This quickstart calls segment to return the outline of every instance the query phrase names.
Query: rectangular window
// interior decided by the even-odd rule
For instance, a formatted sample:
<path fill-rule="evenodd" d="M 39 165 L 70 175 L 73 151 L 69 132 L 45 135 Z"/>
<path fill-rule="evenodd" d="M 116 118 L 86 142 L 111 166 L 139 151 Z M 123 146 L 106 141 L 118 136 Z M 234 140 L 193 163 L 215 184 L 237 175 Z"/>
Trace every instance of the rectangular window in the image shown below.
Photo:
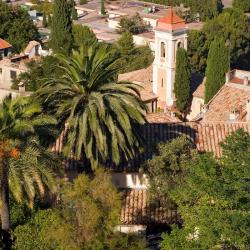
<path fill-rule="evenodd" d="M 2 74 L 2 68 L 0 68 L 0 74 Z"/>
<path fill-rule="evenodd" d="M 11 70 L 10 73 L 10 78 L 13 80 L 15 80 L 17 76 L 17 75 L 16 71 Z"/>
<path fill-rule="evenodd" d="M 161 80 L 161 86 L 163 89 L 164 84 L 163 77 Z"/>

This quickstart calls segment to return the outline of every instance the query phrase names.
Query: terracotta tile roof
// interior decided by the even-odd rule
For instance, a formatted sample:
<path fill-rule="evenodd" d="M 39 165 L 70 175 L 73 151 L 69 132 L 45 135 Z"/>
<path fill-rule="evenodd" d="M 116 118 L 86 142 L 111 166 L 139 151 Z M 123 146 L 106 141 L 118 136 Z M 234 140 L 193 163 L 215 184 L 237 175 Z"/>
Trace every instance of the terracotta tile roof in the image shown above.
<path fill-rule="evenodd" d="M 153 73 L 153 69 L 152 64 L 151 66 L 145 69 L 142 69 L 126 73 L 122 74 L 119 75 L 118 78 L 119 81 L 127 81 L 135 83 L 140 85 L 142 88 L 140 92 L 141 96 L 141 99 L 146 102 L 149 101 L 156 99 L 158 97 L 152 91 L 152 84 L 153 78 L 152 80 Z"/>
<path fill-rule="evenodd" d="M 166 16 L 157 20 L 157 24 L 156 29 L 163 30 L 168 30 L 172 31 L 173 30 L 184 29 L 187 27 L 186 24 L 185 20 L 176 15 L 175 10 L 174 12 L 173 8 L 170 8 L 167 12 Z"/>
<path fill-rule="evenodd" d="M 29 54 L 34 47 L 38 45 L 40 45 L 40 43 L 36 41 L 30 41 L 26 48 L 25 48 L 24 52 L 25 54 Z"/>
<path fill-rule="evenodd" d="M 147 68 L 134 71 L 122 74 L 119 75 L 118 78 L 119 81 L 127 81 L 141 83 L 152 86 L 151 85 L 153 80 L 153 69 L 152 65 Z M 151 88 L 150 89 L 151 91 Z"/>
<path fill-rule="evenodd" d="M 158 204 L 150 205 L 147 198 L 147 189 L 124 189 L 123 192 L 122 207 L 120 219 L 121 223 L 127 225 L 146 225 L 152 223 L 173 223 L 178 221 L 178 216 L 176 210 L 168 210 L 163 208 Z"/>
<path fill-rule="evenodd" d="M 157 112 L 159 113 L 150 113 L 146 115 L 146 119 L 148 123 L 167 123 L 172 122 L 170 123 L 180 122 L 180 119 L 178 117 L 172 116 L 170 115 L 172 114 L 161 112 Z"/>
<path fill-rule="evenodd" d="M 144 152 L 140 154 L 138 153 L 137 157 L 133 161 L 127 162 L 123 162 L 117 167 L 107 163 L 107 167 L 118 172 L 126 171 L 129 172 L 136 172 L 139 168 L 142 163 L 151 158 L 154 153 L 155 144 L 156 145 L 160 142 L 166 142 L 178 137 L 184 133 L 194 144 L 200 152 L 213 152 L 215 156 L 221 156 L 222 152 L 220 144 L 228 135 L 240 128 L 242 128 L 250 134 L 250 122 L 207 122 L 209 123 L 203 122 L 198 123 L 194 122 L 190 122 L 188 123 L 148 123 L 144 125 L 141 129 L 145 140 L 144 145 Z M 75 161 L 73 156 L 69 159 L 65 160 L 66 168 L 69 169 L 76 169 L 80 166 L 83 167 L 83 163 Z M 62 151 L 62 143 L 64 135 L 62 133 L 52 149 L 53 151 L 60 152 Z"/>
<path fill-rule="evenodd" d="M 206 78 L 204 78 L 202 82 L 194 92 L 193 95 L 193 97 L 196 97 L 204 99 L 205 91 L 205 84 Z"/>
<path fill-rule="evenodd" d="M 0 38 L 0 49 L 12 48 L 11 47 L 13 46 L 10 44 L 6 41 Z"/>
<path fill-rule="evenodd" d="M 203 121 L 229 121 L 229 116 L 232 111 L 237 110 L 238 110 L 244 114 L 245 112 L 246 104 L 247 102 L 250 98 L 250 86 L 246 86 L 241 84 L 235 83 L 226 83 L 208 104 L 208 110 L 204 115 Z M 243 122 L 245 118 L 243 114 L 242 118 Z M 241 111 L 239 110 L 242 109 Z"/>

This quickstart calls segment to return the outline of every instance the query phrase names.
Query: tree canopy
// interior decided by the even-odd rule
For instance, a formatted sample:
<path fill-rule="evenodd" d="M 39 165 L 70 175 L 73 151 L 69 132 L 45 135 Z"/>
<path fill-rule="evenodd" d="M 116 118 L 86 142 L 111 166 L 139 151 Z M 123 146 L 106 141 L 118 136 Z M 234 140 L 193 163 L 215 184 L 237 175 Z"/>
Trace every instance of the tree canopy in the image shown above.
<path fill-rule="evenodd" d="M 250 242 L 249 233 L 250 235 L 249 224 L 249 204 L 250 200 L 249 191 L 250 159 L 250 135 L 242 129 L 240 129 L 229 136 L 222 145 L 223 151 L 223 155 L 220 159 L 216 159 L 210 154 L 197 155 L 197 158 L 192 163 L 187 165 L 188 170 L 185 182 L 173 189 L 170 193 L 171 198 L 175 201 L 178 206 L 178 210 L 184 222 L 182 228 L 175 227 L 170 235 L 164 235 L 164 239 L 162 245 L 162 249 L 221 249 L 247 249 Z"/>
<path fill-rule="evenodd" d="M 94 44 L 98 42 L 98 41 L 94 33 L 88 26 L 84 26 L 80 24 L 76 24 L 74 25 L 73 26 L 73 31 L 74 47 L 78 49 L 81 47 L 90 47 L 94 45 Z"/>
<path fill-rule="evenodd" d="M 16 79 L 13 82 L 12 88 L 14 89 L 18 89 L 18 85 L 21 81 L 24 85 L 26 91 L 33 91 L 31 92 L 38 90 L 44 81 L 50 77 L 55 76 L 59 76 L 60 74 L 60 69 L 56 66 L 58 62 L 57 58 L 53 56 L 47 56 L 43 58 L 42 57 L 40 61 L 33 60 L 27 63 L 28 70 L 26 72 L 20 73 Z"/>
<path fill-rule="evenodd" d="M 130 17 L 122 17 L 119 23 L 118 33 L 122 33 L 127 31 L 132 33 L 133 34 L 138 34 L 142 33 L 146 31 L 148 27 L 144 21 L 138 13 L 137 12 L 134 16 Z"/>
<path fill-rule="evenodd" d="M 174 87 L 174 91 L 176 99 L 176 106 L 179 112 L 184 113 L 184 115 L 187 111 L 189 107 L 190 95 L 190 82 L 191 74 L 190 65 L 189 63 L 187 51 L 183 48 L 179 48 L 177 49 L 176 62 L 176 69 Z"/>
<path fill-rule="evenodd" d="M 124 73 L 146 68 L 151 65 L 154 59 L 153 53 L 152 52 L 148 45 L 142 46 L 135 46 L 134 42 L 133 41 L 133 34 L 128 31 L 125 32 L 121 34 L 123 35 L 120 37 L 116 43 L 114 43 L 112 47 L 114 54 L 119 56 L 121 58 L 117 61 L 120 65 L 119 69 L 119 73 Z"/>
<path fill-rule="evenodd" d="M 109 174 L 100 169 L 95 172 L 95 176 L 92 178 L 86 175 L 82 174 L 75 179 L 73 183 L 64 183 L 61 192 L 59 204 L 55 208 L 38 211 L 26 224 L 18 226 L 14 231 L 15 243 L 15 248 L 21 250 L 31 249 L 38 250 L 52 250 L 107 249 L 114 250 L 118 249 L 123 250 L 144 250 L 146 246 L 145 242 L 138 237 L 130 236 L 126 236 L 115 232 L 113 228 L 118 224 L 119 220 L 121 201 L 121 197 L 112 183 Z"/>
<path fill-rule="evenodd" d="M 56 120 L 49 116 L 41 114 L 41 106 L 36 101 L 31 102 L 29 98 L 24 98 L 20 97 L 12 100 L 11 96 L 6 96 L 0 106 L 0 188 L 1 194 L 0 198 L 1 206 L 1 225 L 3 240 L 3 249 L 10 249 L 10 239 L 9 235 L 10 225 L 10 220 L 9 193 L 11 192 L 14 198 L 19 202 L 25 202 L 31 207 L 36 195 L 44 195 L 46 190 L 53 190 L 55 186 L 53 169 L 58 163 L 57 158 L 42 145 L 41 136 L 46 137 L 46 134 L 52 136 L 50 127 L 56 125 Z"/>
<path fill-rule="evenodd" d="M 242 11 L 235 9 L 226 9 L 218 16 L 212 20 L 208 21 L 204 26 L 201 31 L 189 31 L 188 46 L 188 52 L 193 71 L 194 70 L 204 72 L 206 67 L 206 63 L 208 52 L 212 42 L 215 38 L 219 38 L 223 39 L 224 43 L 230 44 L 230 57 L 232 69 L 233 68 L 249 69 L 250 59 L 250 24 L 246 15 Z"/>
<path fill-rule="evenodd" d="M 27 12 L 23 10 L 17 6 L 8 5 L 0 0 L 0 37 L 5 40 L 12 44 L 13 48 L 12 53 L 20 53 L 31 40 L 39 40 L 39 34 L 37 29 L 33 23 Z"/>
<path fill-rule="evenodd" d="M 53 9 L 53 13 L 51 27 L 51 31 L 49 44 L 51 48 L 52 48 L 54 53 L 63 53 L 67 55 L 69 55 L 71 52 L 73 46 L 72 25 L 71 13 L 71 9 L 67 0 L 55 0 L 54 2 Z"/>
<path fill-rule="evenodd" d="M 225 75 L 229 70 L 229 50 L 222 39 L 215 39 L 212 43 L 210 47 L 210 48 L 207 61 L 206 78 L 205 87 L 205 103 L 208 103 L 218 91 L 222 86 L 225 82 Z"/>
<path fill-rule="evenodd" d="M 175 188 L 181 183 L 183 183 L 187 174 L 187 169 L 189 169 L 185 166 L 189 164 L 193 158 L 193 146 L 191 142 L 184 135 L 167 143 L 160 143 L 158 146 L 157 152 L 150 161 L 149 160 L 145 166 L 149 179 L 149 192 L 151 201 L 156 202 L 160 202 L 165 207 L 174 206 L 173 202 L 169 194 Z"/>
<path fill-rule="evenodd" d="M 240 9 L 245 12 L 250 12 L 250 1 L 248 0 L 233 0 L 233 7 L 236 8 Z"/>
<path fill-rule="evenodd" d="M 57 55 L 62 72 L 61 75 L 44 82 L 43 86 L 37 91 L 36 96 L 43 104 L 47 105 L 47 110 L 58 118 L 59 122 L 63 124 L 67 123 L 64 148 L 64 153 L 69 157 L 73 151 L 78 159 L 83 159 L 91 162 L 92 167 L 96 167 L 101 162 L 105 162 L 109 160 L 113 163 L 118 164 L 121 159 L 121 153 L 127 160 L 133 157 L 141 144 L 141 136 L 136 125 L 144 123 L 144 118 L 146 106 L 141 100 L 139 94 L 139 87 L 135 84 L 124 82 L 117 82 L 117 75 L 119 67 L 118 58 L 113 56 L 108 45 L 102 43 L 98 43 L 89 48 L 81 48 L 80 51 L 74 51 L 72 57 L 68 57 L 64 55 Z"/>

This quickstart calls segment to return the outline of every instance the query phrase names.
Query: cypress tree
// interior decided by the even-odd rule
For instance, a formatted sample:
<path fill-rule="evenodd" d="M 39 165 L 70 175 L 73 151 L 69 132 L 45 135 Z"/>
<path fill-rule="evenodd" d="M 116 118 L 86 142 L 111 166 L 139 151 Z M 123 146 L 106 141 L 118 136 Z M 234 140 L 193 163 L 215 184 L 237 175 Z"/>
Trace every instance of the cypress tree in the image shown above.
<path fill-rule="evenodd" d="M 51 14 L 49 12 L 48 17 L 48 26 L 50 27 L 52 23 Z"/>
<path fill-rule="evenodd" d="M 207 61 L 206 76 L 205 91 L 205 103 L 208 103 L 214 95 L 215 95 L 225 82 L 225 74 L 229 69 L 229 49 L 227 48 L 223 39 L 215 39 L 212 43 L 210 47 L 210 48 Z"/>
<path fill-rule="evenodd" d="M 75 5 L 76 5 L 74 0 L 70 0 L 69 2 L 69 6 L 71 10 L 71 16 L 72 20 L 77 20 L 78 19 L 77 10 L 75 9 Z"/>
<path fill-rule="evenodd" d="M 43 27 L 47 27 L 48 26 L 47 17 L 46 13 L 44 11 L 43 16 L 43 22 L 42 20 Z"/>
<path fill-rule="evenodd" d="M 101 15 L 106 15 L 105 5 L 104 4 L 104 0 L 101 0 L 101 11 L 100 9 Z"/>
<path fill-rule="evenodd" d="M 188 57 L 187 52 L 184 48 L 178 48 L 176 58 L 176 69 L 174 87 L 174 91 L 176 99 L 176 106 L 178 110 L 182 113 L 186 113 L 188 109 L 188 107 L 190 96 L 190 80 L 191 74 L 190 65 L 188 61 Z"/>
<path fill-rule="evenodd" d="M 55 0 L 54 2 L 51 29 L 50 43 L 49 44 L 51 48 L 52 48 L 54 53 L 63 53 L 69 55 L 71 51 L 73 44 L 72 26 L 71 15 L 71 11 L 68 4 L 67 0 Z"/>

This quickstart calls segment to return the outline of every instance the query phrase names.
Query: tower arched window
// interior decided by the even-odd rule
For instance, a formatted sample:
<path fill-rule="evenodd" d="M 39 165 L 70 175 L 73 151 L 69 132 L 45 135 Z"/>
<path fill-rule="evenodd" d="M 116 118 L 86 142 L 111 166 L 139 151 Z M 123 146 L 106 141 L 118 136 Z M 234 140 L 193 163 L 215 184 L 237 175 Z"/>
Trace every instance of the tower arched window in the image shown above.
<path fill-rule="evenodd" d="M 166 46 L 164 42 L 161 42 L 160 48 L 161 50 L 161 57 L 164 58 L 166 57 Z"/>
<path fill-rule="evenodd" d="M 183 48 L 183 43 L 182 42 L 178 42 L 177 45 L 177 50 L 179 48 Z"/>

